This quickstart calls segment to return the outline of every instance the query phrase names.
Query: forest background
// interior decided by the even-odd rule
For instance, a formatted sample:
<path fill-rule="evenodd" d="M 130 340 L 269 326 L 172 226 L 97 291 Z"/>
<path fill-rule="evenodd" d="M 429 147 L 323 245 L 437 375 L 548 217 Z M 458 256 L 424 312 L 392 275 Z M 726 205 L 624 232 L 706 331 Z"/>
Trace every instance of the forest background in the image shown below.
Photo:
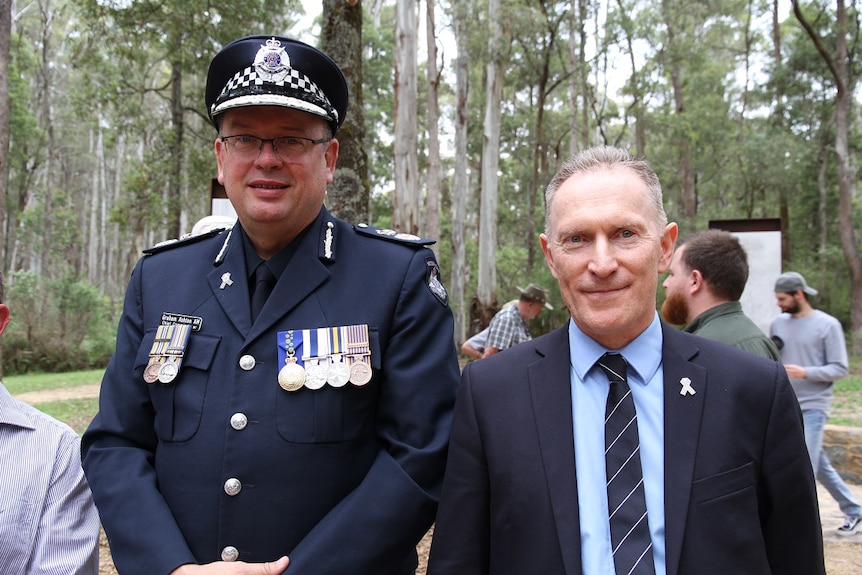
<path fill-rule="evenodd" d="M 860 15 L 853 1 L 705 0 L 321 0 L 319 16 L 311 25 L 299 0 L 0 0 L 0 261 L 14 318 L 0 346 L 0 374 L 102 368 L 113 351 L 117 320 L 128 276 L 143 248 L 188 233 L 196 220 L 210 212 L 215 164 L 212 149 L 215 132 L 207 120 L 203 97 L 208 62 L 221 46 L 240 36 L 262 32 L 297 36 L 326 50 L 344 70 L 352 91 L 335 181 L 328 191 L 327 208 L 342 218 L 434 238 L 456 320 L 455 340 L 462 341 L 530 281 L 555 288 L 536 239 L 544 226 L 544 186 L 570 153 L 597 144 L 619 145 L 647 158 L 663 181 L 666 211 L 686 235 L 707 227 L 709 220 L 777 218 L 781 222 L 783 268 L 801 271 L 821 292 L 815 305 L 842 320 L 855 353 L 862 351 L 862 261 L 855 157 L 859 146 Z M 554 288 L 554 311 L 535 320 L 534 335 L 563 324 L 569 316 Z"/>

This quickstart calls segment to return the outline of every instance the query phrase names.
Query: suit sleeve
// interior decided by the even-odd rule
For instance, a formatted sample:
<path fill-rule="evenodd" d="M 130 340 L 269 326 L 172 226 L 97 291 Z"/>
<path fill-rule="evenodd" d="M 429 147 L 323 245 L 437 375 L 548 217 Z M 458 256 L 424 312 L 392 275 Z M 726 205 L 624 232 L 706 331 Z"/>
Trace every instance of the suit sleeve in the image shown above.
<path fill-rule="evenodd" d="M 825 573 L 821 529 L 815 483 L 805 445 L 801 412 L 785 371 L 775 363 L 774 398 L 765 438 L 760 500 L 760 512 L 767 555 L 772 573 L 821 575 Z"/>
<path fill-rule="evenodd" d="M 401 285 L 391 335 L 383 351 L 383 380 L 378 404 L 377 426 L 380 449 L 365 479 L 321 521 L 290 554 L 292 575 L 337 575 L 345 573 L 400 573 L 415 569 L 415 565 L 406 565 L 405 560 L 415 563 L 415 546 L 432 524 L 441 490 L 459 371 L 453 336 L 453 320 L 451 312 L 426 285 L 429 267 L 437 267 L 430 250 L 416 251 Z"/>
<path fill-rule="evenodd" d="M 108 366 L 100 388 L 99 411 L 82 438 L 82 463 L 111 546 L 114 563 L 120 572 L 161 574 L 166 573 L 185 563 L 195 563 L 195 559 L 159 489 L 154 464 L 157 441 L 153 423 L 154 413 L 147 387 L 134 372 L 135 357 L 143 334 L 142 285 L 143 268 L 147 258 L 142 258 L 135 267 L 127 290 L 118 330 L 115 353 Z M 147 526 L 146 537 L 141 536 L 142 526 Z"/>
<path fill-rule="evenodd" d="M 489 572 L 490 533 L 488 520 L 490 511 L 489 475 L 473 400 L 471 378 L 471 365 L 467 365 L 464 370 L 457 398 L 441 505 L 438 511 L 428 568 L 428 575 L 457 575 L 461 574 L 480 575 Z"/>

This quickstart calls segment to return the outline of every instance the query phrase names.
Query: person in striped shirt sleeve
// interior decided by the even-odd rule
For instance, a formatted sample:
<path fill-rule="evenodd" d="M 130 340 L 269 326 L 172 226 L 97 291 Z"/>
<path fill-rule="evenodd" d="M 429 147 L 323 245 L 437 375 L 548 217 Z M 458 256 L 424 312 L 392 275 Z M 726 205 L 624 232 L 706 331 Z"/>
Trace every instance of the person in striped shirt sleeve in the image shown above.
<path fill-rule="evenodd" d="M 0 515 L 0 573 L 28 575 L 97 575 L 99 563 L 98 549 L 100 522 L 81 464 L 79 436 L 67 425 L 12 397 L 0 382 Z M 10 321 L 10 308 L 3 303 L 3 277 L 0 273 L 0 336 Z"/>

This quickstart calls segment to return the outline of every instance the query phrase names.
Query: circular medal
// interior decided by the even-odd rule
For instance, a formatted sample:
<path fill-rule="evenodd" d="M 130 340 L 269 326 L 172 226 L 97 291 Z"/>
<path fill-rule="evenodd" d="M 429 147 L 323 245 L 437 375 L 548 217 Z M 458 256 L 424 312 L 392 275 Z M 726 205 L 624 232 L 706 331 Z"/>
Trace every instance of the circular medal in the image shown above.
<path fill-rule="evenodd" d="M 175 362 L 170 361 L 162 364 L 158 372 L 158 381 L 163 384 L 169 384 L 175 379 L 178 373 L 178 368 Z"/>
<path fill-rule="evenodd" d="M 360 386 L 367 384 L 371 380 L 372 374 L 371 368 L 368 364 L 361 361 L 356 361 L 350 368 L 349 381 L 355 385 Z"/>
<path fill-rule="evenodd" d="M 295 359 L 292 361 L 287 361 L 278 374 L 278 384 L 286 391 L 296 391 L 304 386 L 306 379 L 306 373 L 304 369 L 296 363 Z"/>
<path fill-rule="evenodd" d="M 151 361 L 146 367 L 143 373 L 143 378 L 146 383 L 152 384 L 158 381 L 159 373 L 161 365 L 158 361 Z"/>
<path fill-rule="evenodd" d="M 326 364 L 321 364 L 317 359 L 306 364 L 305 367 L 307 378 L 305 382 L 305 386 L 312 390 L 317 390 L 322 388 L 326 383 L 329 371 Z"/>
<path fill-rule="evenodd" d="M 339 357 L 337 361 L 334 360 L 332 364 L 329 367 L 327 379 L 328 383 L 334 387 L 342 387 L 350 380 L 350 369 Z"/>

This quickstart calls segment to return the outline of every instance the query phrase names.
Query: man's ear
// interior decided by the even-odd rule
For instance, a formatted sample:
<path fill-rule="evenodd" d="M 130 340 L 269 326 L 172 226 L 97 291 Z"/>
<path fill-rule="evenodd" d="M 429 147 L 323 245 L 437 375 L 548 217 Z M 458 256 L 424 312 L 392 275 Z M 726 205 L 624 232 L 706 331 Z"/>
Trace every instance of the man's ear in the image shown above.
<path fill-rule="evenodd" d="M 705 281 L 702 274 L 699 270 L 692 270 L 690 275 L 691 281 L 690 293 L 693 295 L 699 292 L 705 288 Z"/>

